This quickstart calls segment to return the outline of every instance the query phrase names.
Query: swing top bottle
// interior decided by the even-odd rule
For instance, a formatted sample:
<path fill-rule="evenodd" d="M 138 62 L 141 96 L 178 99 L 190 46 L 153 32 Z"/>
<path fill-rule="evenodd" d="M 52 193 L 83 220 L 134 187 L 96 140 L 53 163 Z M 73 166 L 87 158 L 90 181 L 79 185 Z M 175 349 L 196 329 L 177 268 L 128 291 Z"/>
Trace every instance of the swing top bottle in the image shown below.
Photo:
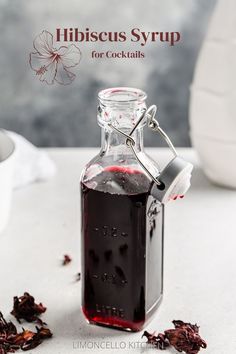
<path fill-rule="evenodd" d="M 160 303 L 163 291 L 163 238 L 164 206 L 151 195 L 153 182 L 149 175 L 145 172 L 127 144 L 127 139 L 114 128 L 118 129 L 127 134 L 131 131 L 145 108 L 146 94 L 140 90 L 129 88 L 114 88 L 99 92 L 98 123 L 102 129 L 102 144 L 100 152 L 86 166 L 81 177 L 82 237 L 82 307 L 84 315 L 89 323 L 107 326 L 126 330 L 137 331 L 142 329 L 152 317 Z M 143 146 L 143 122 L 134 132 L 132 136 L 139 159 L 152 169 L 153 161 L 145 154 Z"/>

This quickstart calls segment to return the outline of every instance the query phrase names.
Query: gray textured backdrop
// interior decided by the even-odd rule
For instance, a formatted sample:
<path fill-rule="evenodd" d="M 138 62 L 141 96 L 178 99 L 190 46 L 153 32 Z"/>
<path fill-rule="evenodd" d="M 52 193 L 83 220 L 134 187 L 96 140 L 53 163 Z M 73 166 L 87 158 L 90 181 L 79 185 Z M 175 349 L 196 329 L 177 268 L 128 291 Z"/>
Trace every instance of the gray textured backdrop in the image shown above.
<path fill-rule="evenodd" d="M 132 0 L 128 2 L 120 0 L 60 0 L 54 1 L 30 0 L 0 0 L 0 44 L 1 48 L 0 61 L 0 127 L 17 131 L 39 146 L 98 146 L 100 142 L 100 132 L 96 122 L 97 92 L 101 89 L 112 86 L 128 86 L 141 88 L 148 93 L 148 104 L 156 103 L 159 107 L 159 119 L 162 125 L 168 132 L 177 146 L 188 146 L 190 143 L 188 135 L 188 111 L 189 91 L 196 59 L 202 41 L 216 0 L 148 0 L 144 1 Z M 75 81 L 70 86 L 47 86 L 39 81 L 29 67 L 28 58 L 34 37 L 45 29 L 55 33 L 55 27 L 71 27 L 88 28 L 92 30 L 128 31 L 134 27 L 147 31 L 182 31 L 182 42 L 174 47 L 152 43 L 144 48 L 127 43 L 114 46 L 110 44 L 77 44 L 84 54 Z M 107 49 L 127 50 L 144 49 L 147 58 L 138 60 L 116 59 L 98 60 L 90 59 L 91 49 L 106 50 Z M 150 132 L 146 132 L 145 139 L 146 145 L 161 145 L 160 140 Z"/>

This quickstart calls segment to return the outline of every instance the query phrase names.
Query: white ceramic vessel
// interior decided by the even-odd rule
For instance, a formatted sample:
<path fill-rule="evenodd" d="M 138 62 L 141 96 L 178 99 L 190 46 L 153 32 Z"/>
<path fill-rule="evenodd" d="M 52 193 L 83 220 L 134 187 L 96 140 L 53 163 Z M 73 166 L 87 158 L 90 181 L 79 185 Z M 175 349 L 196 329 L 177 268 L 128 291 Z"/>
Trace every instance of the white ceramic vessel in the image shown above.
<path fill-rule="evenodd" d="M 15 150 L 15 146 L 12 140 L 5 132 L 0 130 L 0 234 L 7 224 L 9 216 L 10 209 L 13 184 L 13 179 Z"/>
<path fill-rule="evenodd" d="M 191 90 L 190 113 L 190 132 L 193 144 L 199 155 L 204 171 L 211 181 L 220 185 L 229 187 L 236 188 L 236 63 L 236 0 L 219 0 L 215 8 L 196 66 L 194 78 Z"/>

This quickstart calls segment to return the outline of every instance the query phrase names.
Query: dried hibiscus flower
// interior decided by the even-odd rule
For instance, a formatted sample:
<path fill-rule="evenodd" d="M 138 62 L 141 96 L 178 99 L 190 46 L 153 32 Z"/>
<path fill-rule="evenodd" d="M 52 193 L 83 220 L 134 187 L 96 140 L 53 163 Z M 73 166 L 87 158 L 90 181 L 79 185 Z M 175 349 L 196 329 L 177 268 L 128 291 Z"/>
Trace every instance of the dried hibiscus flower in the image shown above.
<path fill-rule="evenodd" d="M 9 322 L 7 322 L 3 316 L 3 315 L 0 311 L 0 354 L 5 354 L 8 352 L 13 352 L 18 349 L 19 349 L 19 346 L 14 344 L 14 349 L 12 346 L 12 338 L 14 338 L 17 333 L 17 330 L 15 326 L 11 321 Z"/>
<path fill-rule="evenodd" d="M 182 351 L 188 354 L 197 354 L 200 350 L 202 348 L 206 348 L 207 346 L 206 342 L 200 337 L 199 332 L 199 328 L 196 324 L 194 325 L 193 325 L 189 323 L 185 323 L 182 321 L 173 321 L 173 323 L 175 327 L 175 329 L 166 330 L 164 333 L 167 338 L 172 346 L 178 351 Z"/>
<path fill-rule="evenodd" d="M 24 340 L 20 347 L 23 351 L 26 351 L 34 348 L 41 344 L 44 339 L 47 339 L 52 337 L 52 333 L 50 330 L 50 329 L 43 327 L 40 328 L 36 327 L 36 331 L 38 332 L 32 332 L 28 330 L 23 330 L 23 332 L 18 336 L 22 336 L 23 341 Z"/>
<path fill-rule="evenodd" d="M 20 319 L 23 319 L 29 322 L 37 321 L 41 324 L 44 324 L 43 323 L 38 317 L 38 316 L 46 311 L 46 307 L 44 307 L 42 303 L 36 304 L 35 301 L 34 297 L 29 294 L 29 293 L 25 292 L 23 296 L 19 297 L 15 296 L 14 298 L 13 305 L 13 309 L 11 313 L 18 321 L 20 324 Z"/>
<path fill-rule="evenodd" d="M 174 320 L 173 323 L 176 329 L 171 329 L 164 331 L 164 334 L 160 334 L 156 335 L 155 334 L 151 334 L 146 331 L 142 334 L 147 338 L 147 342 L 153 345 L 158 349 L 163 350 L 172 345 L 176 350 L 180 352 L 184 352 L 187 354 L 197 354 L 201 348 L 206 348 L 207 346 L 206 342 L 200 337 L 199 332 L 199 328 L 196 324 L 194 325 L 178 320 Z"/>
<path fill-rule="evenodd" d="M 161 334 L 155 335 L 155 333 L 151 334 L 146 331 L 144 331 L 143 336 L 145 336 L 147 339 L 149 344 L 151 344 L 157 348 L 157 349 L 164 350 L 168 347 L 170 346 L 168 339 L 166 338 L 164 334 Z"/>
<path fill-rule="evenodd" d="M 72 258 L 68 255 L 66 253 L 66 256 L 65 254 L 62 262 L 63 267 L 64 266 L 68 264 L 72 261 Z"/>
<path fill-rule="evenodd" d="M 40 328 L 36 327 L 36 332 L 30 331 L 32 330 L 28 330 L 22 329 L 24 330 L 20 333 L 19 333 L 12 338 L 12 344 L 18 346 L 18 348 L 20 348 L 24 351 L 26 351 L 34 348 L 41 344 L 44 339 L 50 338 L 52 337 L 52 333 L 48 328 L 42 327 Z"/>
<path fill-rule="evenodd" d="M 6 354 L 9 352 L 14 353 L 16 350 L 21 349 L 25 351 L 32 349 L 36 347 L 41 344 L 43 340 L 52 337 L 52 332 L 48 328 L 42 327 L 40 328 L 36 327 L 36 332 L 31 331 L 23 329 L 23 331 L 17 334 L 17 330 L 15 326 L 12 322 L 7 322 L 0 311 L 0 354 Z"/>
<path fill-rule="evenodd" d="M 11 321 L 7 322 L 3 316 L 3 315 L 0 311 L 0 337 L 1 339 L 3 334 L 9 335 L 13 335 L 17 333 L 17 330 L 15 325 Z"/>

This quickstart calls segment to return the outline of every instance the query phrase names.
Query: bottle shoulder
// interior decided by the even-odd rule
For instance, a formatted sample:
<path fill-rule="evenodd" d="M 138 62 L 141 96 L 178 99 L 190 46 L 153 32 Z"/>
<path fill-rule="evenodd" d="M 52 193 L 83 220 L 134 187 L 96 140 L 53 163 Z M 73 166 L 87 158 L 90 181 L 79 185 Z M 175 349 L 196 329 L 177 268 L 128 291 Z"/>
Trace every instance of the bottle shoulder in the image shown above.
<path fill-rule="evenodd" d="M 94 169 L 94 174 L 95 172 L 95 171 L 98 166 L 101 159 L 101 151 L 95 155 L 92 159 L 88 161 L 86 165 L 84 167 L 81 173 L 80 181 L 83 182 L 87 180 L 90 174 L 91 169 Z"/>
<path fill-rule="evenodd" d="M 138 190 L 138 185 L 142 185 L 145 184 L 146 188 L 153 181 L 143 168 L 142 165 L 143 164 L 157 176 L 159 172 L 158 166 L 154 166 L 155 162 L 143 151 L 139 151 L 139 159 L 143 162 L 140 164 L 131 151 L 130 154 L 110 154 L 104 153 L 102 150 L 88 162 L 82 172 L 80 181 L 85 185 L 90 188 L 103 189 L 103 184 L 112 185 L 114 188 L 119 186 L 124 183 L 124 180 L 133 187 L 133 184 L 135 184 L 135 189 Z M 152 170 L 155 169 L 155 172 Z"/>

